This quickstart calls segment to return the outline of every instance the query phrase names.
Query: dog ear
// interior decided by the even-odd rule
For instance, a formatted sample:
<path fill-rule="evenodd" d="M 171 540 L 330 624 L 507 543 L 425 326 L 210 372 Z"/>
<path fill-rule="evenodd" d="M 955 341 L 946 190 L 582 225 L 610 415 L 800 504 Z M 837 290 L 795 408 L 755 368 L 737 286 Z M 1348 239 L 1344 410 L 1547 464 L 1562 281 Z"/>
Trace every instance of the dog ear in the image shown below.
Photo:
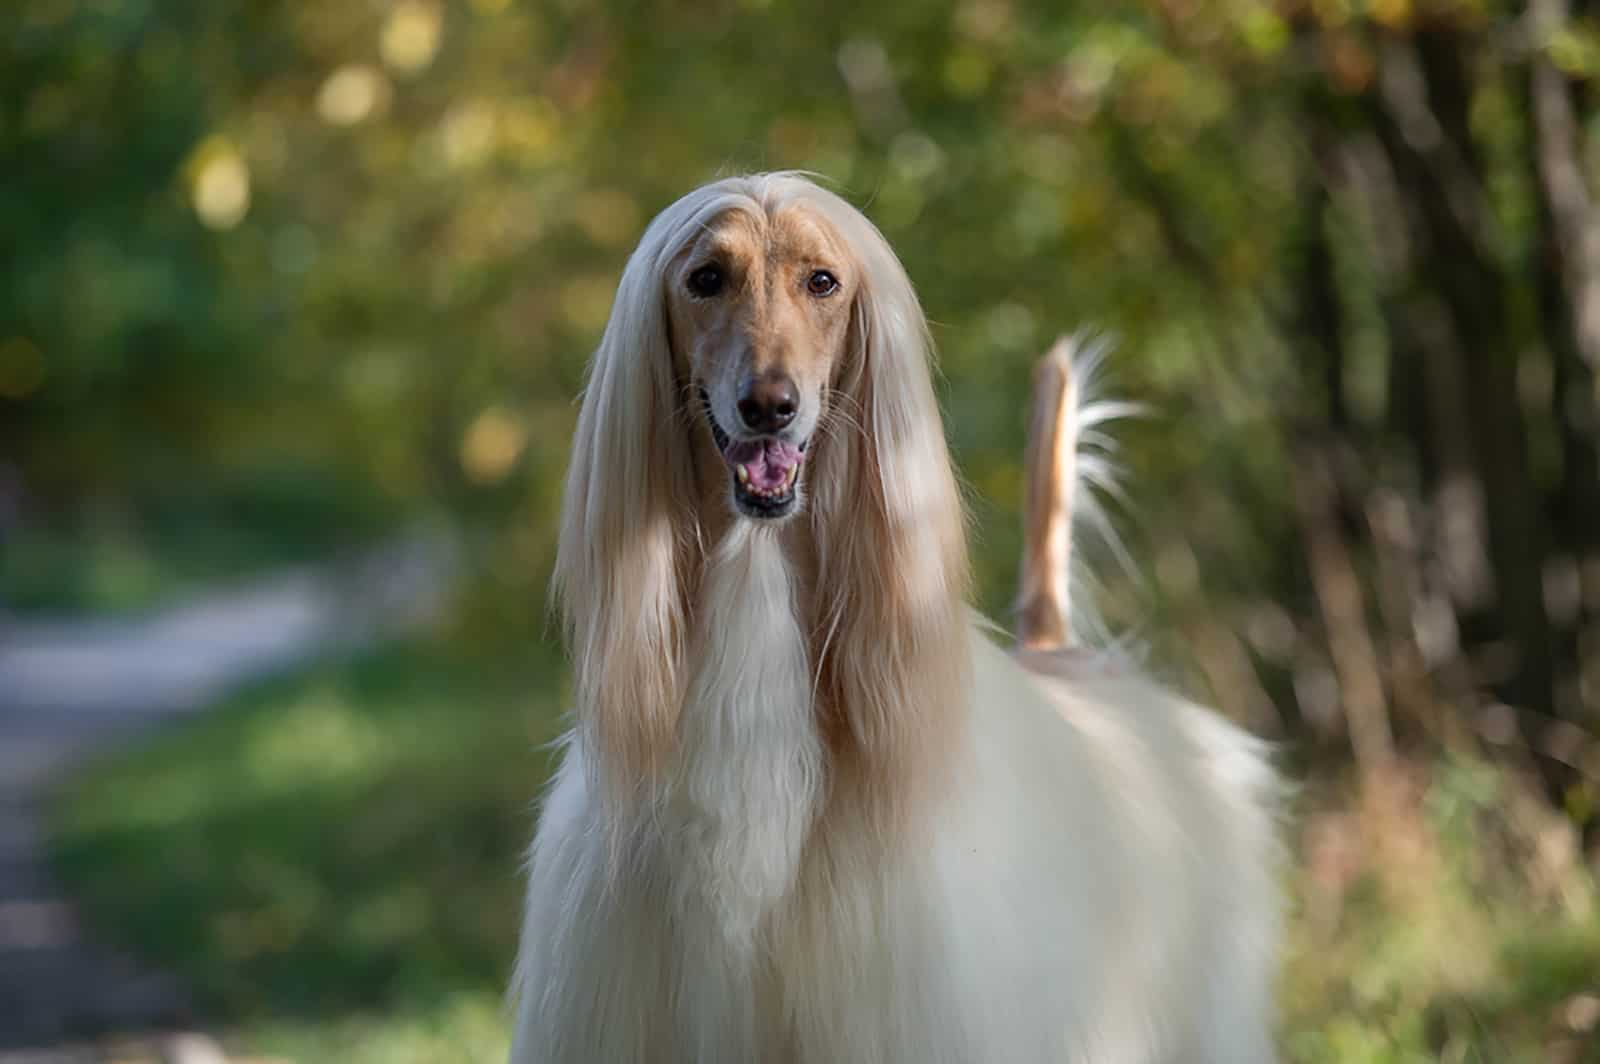
<path fill-rule="evenodd" d="M 681 203 L 655 219 L 625 267 L 606 329 L 591 362 L 568 469 L 553 590 L 574 658 L 580 735 L 600 767 L 604 793 L 616 798 L 631 792 L 655 772 L 672 742 L 681 701 L 683 642 L 686 619 L 685 552 L 692 539 L 692 470 L 688 428 L 682 416 L 668 335 L 662 274 L 679 228 Z"/>
<path fill-rule="evenodd" d="M 905 795 L 917 790 L 906 774 L 922 776 L 955 737 L 952 718 L 968 694 L 968 571 L 963 510 L 932 383 L 929 335 L 912 284 L 883 236 L 858 212 L 826 192 L 823 206 L 855 252 L 861 276 L 852 313 L 851 343 L 840 370 L 833 401 L 840 407 L 837 429 L 819 441 L 818 465 L 811 478 L 815 503 L 812 512 L 820 566 L 821 677 L 835 735 L 862 759 L 863 779 L 886 794 Z"/>

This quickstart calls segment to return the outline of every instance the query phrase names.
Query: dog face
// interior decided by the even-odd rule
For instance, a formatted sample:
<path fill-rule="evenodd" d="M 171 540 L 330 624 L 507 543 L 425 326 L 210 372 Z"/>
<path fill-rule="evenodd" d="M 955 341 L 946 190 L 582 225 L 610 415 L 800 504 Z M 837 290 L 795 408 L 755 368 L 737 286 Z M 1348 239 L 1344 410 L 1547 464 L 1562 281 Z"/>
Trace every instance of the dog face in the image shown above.
<path fill-rule="evenodd" d="M 960 701 L 968 643 L 966 550 L 961 505 L 930 374 L 929 336 L 912 282 L 881 233 L 850 203 L 796 174 L 780 173 L 727 178 L 689 192 L 653 218 L 623 270 L 608 323 L 591 362 L 568 467 L 553 587 L 574 651 L 585 740 L 598 754 L 609 800 L 630 801 L 641 779 L 660 777 L 676 744 L 700 573 L 726 522 L 784 524 L 782 540 L 809 574 L 808 628 L 829 633 L 814 665 L 819 705 L 828 706 L 830 741 L 853 748 L 852 771 L 881 793 L 908 793 L 935 779 L 943 738 L 959 731 L 929 720 Z"/>
<path fill-rule="evenodd" d="M 733 208 L 712 219 L 665 273 L 672 346 L 681 376 L 688 381 L 690 404 L 701 413 L 701 444 L 714 450 L 727 469 L 732 502 L 738 513 L 756 520 L 778 520 L 794 515 L 803 506 L 805 458 L 831 397 L 830 383 L 849 342 L 851 311 L 862 277 L 846 242 L 822 214 L 800 199 L 770 212 Z"/>

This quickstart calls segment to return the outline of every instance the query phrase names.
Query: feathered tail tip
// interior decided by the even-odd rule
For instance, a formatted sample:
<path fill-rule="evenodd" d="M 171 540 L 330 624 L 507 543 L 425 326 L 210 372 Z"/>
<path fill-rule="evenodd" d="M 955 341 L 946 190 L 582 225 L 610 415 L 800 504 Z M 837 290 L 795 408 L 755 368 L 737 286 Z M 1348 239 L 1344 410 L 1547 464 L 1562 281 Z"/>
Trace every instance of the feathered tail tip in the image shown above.
<path fill-rule="evenodd" d="M 1082 521 L 1094 526 L 1124 565 L 1132 566 L 1092 491 L 1096 489 L 1121 498 L 1114 457 L 1115 441 L 1101 429 L 1108 422 L 1143 412 L 1137 404 L 1096 398 L 1095 378 L 1111 348 L 1109 341 L 1079 333 L 1059 338 L 1034 370 L 1034 395 L 1025 461 L 1025 528 L 1017 627 L 1018 644 L 1028 650 L 1054 650 L 1077 644 L 1077 633 L 1094 627 L 1083 604 L 1074 601 L 1074 525 Z"/>

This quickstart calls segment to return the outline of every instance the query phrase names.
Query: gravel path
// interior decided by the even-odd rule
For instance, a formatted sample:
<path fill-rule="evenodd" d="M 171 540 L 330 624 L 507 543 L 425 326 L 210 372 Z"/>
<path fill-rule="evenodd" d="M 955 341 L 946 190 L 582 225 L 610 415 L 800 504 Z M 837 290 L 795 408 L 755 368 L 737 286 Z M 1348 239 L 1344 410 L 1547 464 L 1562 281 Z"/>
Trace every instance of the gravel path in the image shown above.
<path fill-rule="evenodd" d="M 188 1036 L 127 1044 L 125 1036 L 154 1031 L 180 1031 L 193 1026 L 191 997 L 178 981 L 92 939 L 52 878 L 46 862 L 42 815 L 50 789 L 77 761 L 127 742 L 131 737 L 201 711 L 238 686 L 332 653 L 425 625 L 440 613 L 455 565 L 454 551 L 438 537 L 415 536 L 345 563 L 287 571 L 238 588 L 215 592 L 149 615 L 115 620 L 7 620 L 0 615 L 0 1064 L 75 1064 L 111 1060 L 221 1061 L 203 1038 Z"/>

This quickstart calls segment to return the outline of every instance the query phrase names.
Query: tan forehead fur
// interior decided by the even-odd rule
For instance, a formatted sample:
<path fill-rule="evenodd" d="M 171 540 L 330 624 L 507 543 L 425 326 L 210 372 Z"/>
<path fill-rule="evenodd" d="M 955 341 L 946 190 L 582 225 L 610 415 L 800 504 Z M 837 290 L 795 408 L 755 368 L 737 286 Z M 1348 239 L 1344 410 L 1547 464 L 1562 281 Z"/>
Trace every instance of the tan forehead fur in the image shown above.
<path fill-rule="evenodd" d="M 748 265 L 759 260 L 778 263 L 799 263 L 814 267 L 840 268 L 848 262 L 845 243 L 829 223 L 803 203 L 785 204 L 772 213 L 730 209 L 713 220 L 692 247 L 690 262 L 697 265 L 702 259 L 726 260 L 737 265 Z"/>

